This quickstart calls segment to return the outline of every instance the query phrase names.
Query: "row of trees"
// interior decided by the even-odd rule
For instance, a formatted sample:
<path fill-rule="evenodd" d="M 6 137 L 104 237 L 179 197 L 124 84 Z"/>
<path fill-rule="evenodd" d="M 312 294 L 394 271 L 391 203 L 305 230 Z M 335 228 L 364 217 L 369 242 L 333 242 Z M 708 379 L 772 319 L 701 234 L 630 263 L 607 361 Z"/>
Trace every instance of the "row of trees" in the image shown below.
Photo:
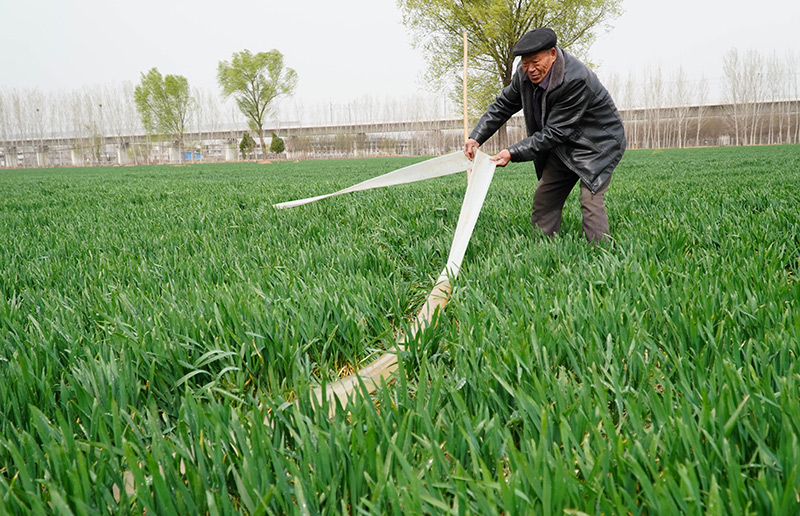
<path fill-rule="evenodd" d="M 148 149 L 134 147 L 134 136 L 145 134 L 145 129 L 135 103 L 135 86 L 129 82 L 116 85 L 88 86 L 72 91 L 43 92 L 37 89 L 0 89 L 0 146 L 8 147 L 8 143 L 17 140 L 35 141 L 37 152 L 43 151 L 45 139 L 60 141 L 73 140 L 78 147 L 75 151 L 85 158 L 85 163 L 98 163 L 104 161 L 103 150 L 100 144 L 104 138 L 112 138 L 119 144 L 131 149 L 131 157 L 135 163 L 148 163 Z M 246 123 L 242 115 L 233 103 L 222 101 L 215 91 L 193 88 L 192 93 L 192 110 L 186 126 L 189 131 L 220 131 L 234 128 L 239 132 Z M 152 140 L 157 141 L 160 136 L 154 135 Z"/>
<path fill-rule="evenodd" d="M 37 89 L 0 89 L 0 141 L 103 136 L 123 138 L 129 135 L 145 133 L 145 129 L 134 102 L 135 84 L 127 82 L 121 84 L 86 86 L 77 90 L 48 92 Z M 325 102 L 301 103 L 291 98 L 286 98 L 275 115 L 282 124 L 297 125 L 338 125 L 356 123 L 429 120 L 457 116 L 457 109 L 443 96 L 419 94 L 412 97 L 395 98 L 368 96 L 344 102 Z M 186 132 L 200 132 L 239 131 L 248 126 L 246 119 L 233 100 L 222 98 L 216 90 L 192 87 L 192 109 L 185 126 Z M 267 125 L 278 122 L 264 120 Z"/>
<path fill-rule="evenodd" d="M 724 76 L 716 78 L 689 78 L 683 69 L 669 70 L 654 65 L 638 75 L 623 77 L 614 74 L 601 77 L 617 103 L 629 116 L 629 137 L 647 147 L 698 145 L 712 103 L 730 105 L 726 120 L 733 144 L 797 142 L 797 117 L 783 101 L 800 99 L 800 56 L 792 53 L 764 55 L 754 50 L 742 51 L 732 49 L 724 57 Z M 80 138 L 114 137 L 122 143 L 131 135 L 143 133 L 145 129 L 134 99 L 137 87 L 130 83 L 118 85 L 87 87 L 74 91 L 43 92 L 35 89 L 23 90 L 0 89 L 0 141 L 23 139 Z M 408 121 L 459 117 L 458 109 L 444 97 L 419 97 L 410 99 L 383 99 L 371 97 L 340 104 L 292 105 L 280 115 L 303 119 L 304 125 L 333 125 L 393 121 Z M 232 99 L 225 101 L 216 91 L 193 88 L 188 103 L 192 108 L 183 119 L 183 129 L 190 132 L 235 130 L 239 133 L 249 122 Z M 143 80 L 167 84 L 156 70 L 143 75 Z M 171 131 L 150 126 L 152 131 L 167 133 Z M 262 117 L 261 124 L 271 123 Z"/>
<path fill-rule="evenodd" d="M 661 66 L 651 66 L 638 76 L 630 75 L 623 79 L 615 74 L 602 78 L 618 105 L 624 109 L 629 140 L 647 148 L 697 146 L 704 144 L 703 134 L 723 134 L 731 136 L 730 144 L 741 145 L 800 142 L 800 120 L 796 105 L 789 101 L 800 101 L 800 56 L 792 52 L 781 55 L 774 53 L 767 55 L 755 50 L 741 51 L 732 48 L 723 56 L 723 76 L 718 78 L 689 78 L 682 68 L 665 72 Z"/>
<path fill-rule="evenodd" d="M 786 135 L 792 135 L 791 113 L 780 108 L 780 101 L 788 99 L 800 99 L 800 60 L 794 53 L 782 58 L 776 55 L 765 56 L 754 50 L 750 50 L 743 53 L 732 49 L 724 56 L 723 69 L 726 78 L 725 87 L 726 99 L 731 106 L 736 143 L 745 145 L 757 143 L 763 139 L 764 126 L 768 125 L 768 142 L 783 142 Z M 797 135 L 800 119 L 795 118 L 794 130 Z M 765 124 L 765 119 L 769 119 L 769 124 Z M 798 141 L 796 135 L 794 141 Z"/>

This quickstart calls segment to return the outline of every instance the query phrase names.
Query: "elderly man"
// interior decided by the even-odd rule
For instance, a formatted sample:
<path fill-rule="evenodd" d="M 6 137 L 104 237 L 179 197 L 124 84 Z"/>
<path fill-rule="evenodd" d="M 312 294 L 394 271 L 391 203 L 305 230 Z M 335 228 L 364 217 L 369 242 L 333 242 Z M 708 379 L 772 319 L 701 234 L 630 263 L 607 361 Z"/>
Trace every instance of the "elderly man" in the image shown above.
<path fill-rule="evenodd" d="M 593 72 L 577 59 L 557 46 L 557 36 L 551 28 L 539 28 L 524 34 L 512 51 L 521 61 L 511 83 L 487 109 L 471 133 L 463 152 L 472 160 L 476 149 L 487 140 L 516 112 L 523 110 L 528 137 L 504 149 L 491 158 L 499 166 L 505 166 L 508 162 L 533 161 L 539 181 L 533 200 L 532 225 L 550 237 L 560 230 L 562 208 L 573 186 L 579 181 L 584 233 L 587 240 L 596 243 L 610 233 L 604 199 L 613 171 L 625 151 L 626 141 L 622 120 L 612 98 Z"/>

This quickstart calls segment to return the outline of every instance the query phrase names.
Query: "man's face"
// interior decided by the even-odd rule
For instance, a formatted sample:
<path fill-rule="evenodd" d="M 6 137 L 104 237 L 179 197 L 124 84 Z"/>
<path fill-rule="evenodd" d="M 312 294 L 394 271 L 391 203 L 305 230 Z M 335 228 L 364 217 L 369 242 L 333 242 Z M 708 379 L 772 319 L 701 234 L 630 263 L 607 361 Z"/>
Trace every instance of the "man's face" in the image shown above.
<path fill-rule="evenodd" d="M 534 84 L 539 84 L 544 79 L 551 68 L 556 58 L 556 48 L 543 50 L 533 54 L 528 54 L 521 57 L 521 65 L 523 70 Z"/>

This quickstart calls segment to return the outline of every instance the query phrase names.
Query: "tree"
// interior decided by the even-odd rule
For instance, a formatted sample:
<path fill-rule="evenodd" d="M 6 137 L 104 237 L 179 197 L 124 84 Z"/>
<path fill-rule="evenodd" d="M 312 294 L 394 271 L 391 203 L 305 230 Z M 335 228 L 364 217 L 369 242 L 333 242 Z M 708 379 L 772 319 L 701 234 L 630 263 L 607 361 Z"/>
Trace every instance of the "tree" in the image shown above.
<path fill-rule="evenodd" d="M 214 132 L 219 131 L 223 117 L 223 107 L 219 101 L 216 91 L 203 88 L 204 89 L 196 89 L 194 96 L 198 100 L 197 119 L 198 130 Z"/>
<path fill-rule="evenodd" d="M 141 73 L 141 81 L 134 91 L 134 100 L 146 131 L 151 134 L 163 134 L 171 136 L 177 140 L 180 155 L 183 160 L 184 133 L 192 111 L 195 106 L 194 100 L 191 96 L 188 82 L 185 77 L 177 75 L 162 76 L 157 68 L 153 68 L 147 74 Z"/>
<path fill-rule="evenodd" d="M 650 148 L 659 148 L 663 147 L 661 135 L 662 119 L 662 108 L 665 104 L 665 86 L 661 66 L 659 62 L 654 68 L 648 66 L 645 89 L 645 105 L 647 116 L 647 139 Z"/>
<path fill-rule="evenodd" d="M 272 132 L 271 137 L 270 152 L 277 154 L 284 152 L 285 148 L 285 143 L 283 139 L 278 136 L 275 132 Z"/>
<path fill-rule="evenodd" d="M 6 141 L 9 140 L 10 130 L 9 110 L 6 104 L 8 102 L 5 100 L 6 94 L 3 89 L 0 89 L 0 141 L 4 142 L 4 147 Z"/>
<path fill-rule="evenodd" d="M 239 108 L 246 118 L 251 129 L 258 134 L 262 151 L 266 149 L 263 133 L 264 122 L 273 107 L 273 103 L 278 96 L 291 94 L 297 83 L 297 73 L 292 69 L 284 66 L 282 53 L 274 49 L 270 51 L 258 53 L 254 55 L 248 50 L 233 54 L 232 61 L 219 61 L 217 78 L 224 97 L 234 97 Z"/>
<path fill-rule="evenodd" d="M 704 116 L 709 107 L 706 106 L 708 94 L 708 83 L 704 75 L 702 76 L 698 84 L 696 93 L 697 111 L 697 118 L 696 131 L 695 146 L 700 146 L 700 135 Z"/>
<path fill-rule="evenodd" d="M 241 140 L 239 147 L 241 153 L 246 160 L 248 155 L 252 152 L 256 145 L 256 143 L 252 137 L 249 132 L 245 132 Z"/>
<path fill-rule="evenodd" d="M 674 78 L 674 84 L 669 90 L 671 94 L 675 116 L 677 135 L 675 147 L 682 148 L 685 146 L 685 142 L 688 130 L 688 122 L 690 106 L 689 93 L 689 88 L 685 72 L 681 64 Z"/>
<path fill-rule="evenodd" d="M 740 70 L 741 66 L 738 50 L 732 48 L 723 56 L 723 70 L 725 75 L 726 81 L 724 85 L 724 92 L 730 108 L 734 127 L 735 139 L 736 146 L 740 144 L 740 121 L 742 106 L 744 102 L 744 95 Z"/>
<path fill-rule="evenodd" d="M 415 46 L 423 49 L 428 59 L 428 77 L 437 85 L 455 79 L 454 97 L 460 98 L 462 77 L 453 77 L 453 71 L 461 69 L 459 65 L 463 57 L 463 32 L 468 33 L 470 64 L 468 76 L 470 116 L 479 116 L 502 88 L 510 84 L 514 71 L 513 47 L 526 32 L 537 27 L 552 27 L 558 35 L 560 46 L 583 58 L 596 37 L 597 28 L 619 15 L 621 0 L 497 0 L 397 0 L 405 25 L 411 30 Z M 501 145 L 505 147 L 504 130 L 500 132 Z"/>

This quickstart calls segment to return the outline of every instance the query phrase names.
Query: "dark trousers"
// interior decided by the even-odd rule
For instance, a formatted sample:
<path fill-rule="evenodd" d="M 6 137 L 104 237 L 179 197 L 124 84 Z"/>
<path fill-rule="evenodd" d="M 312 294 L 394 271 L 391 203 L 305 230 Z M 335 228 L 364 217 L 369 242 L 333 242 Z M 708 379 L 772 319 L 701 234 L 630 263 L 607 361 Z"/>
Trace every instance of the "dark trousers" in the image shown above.
<path fill-rule="evenodd" d="M 610 233 L 608 219 L 605 208 L 604 194 L 610 183 L 610 177 L 594 195 L 585 184 L 552 153 L 547 162 L 534 195 L 532 216 L 531 221 L 535 231 L 539 230 L 549 237 L 560 231 L 563 205 L 574 186 L 576 182 L 580 182 L 580 200 L 582 211 L 583 231 L 586 238 L 589 242 L 597 243 Z"/>

